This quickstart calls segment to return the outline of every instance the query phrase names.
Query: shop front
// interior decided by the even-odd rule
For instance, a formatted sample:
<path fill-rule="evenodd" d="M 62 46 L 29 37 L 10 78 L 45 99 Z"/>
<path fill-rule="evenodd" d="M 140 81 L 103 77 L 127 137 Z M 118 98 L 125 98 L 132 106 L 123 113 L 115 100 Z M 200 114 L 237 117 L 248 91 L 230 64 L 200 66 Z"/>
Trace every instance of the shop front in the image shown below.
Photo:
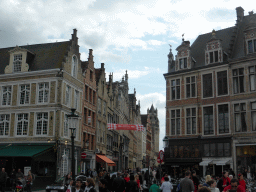
<path fill-rule="evenodd" d="M 95 155 L 92 153 L 86 153 L 86 157 L 84 159 L 80 159 L 82 160 L 81 163 L 82 163 L 81 167 L 81 171 L 82 173 L 86 173 L 88 169 L 89 171 L 90 169 L 93 170 L 95 169 Z"/>
<path fill-rule="evenodd" d="M 107 170 L 108 167 L 111 167 L 116 166 L 115 162 L 114 162 L 106 156 L 104 155 L 98 155 L 97 153 L 96 157 L 97 167 L 97 171 L 104 169 Z"/>

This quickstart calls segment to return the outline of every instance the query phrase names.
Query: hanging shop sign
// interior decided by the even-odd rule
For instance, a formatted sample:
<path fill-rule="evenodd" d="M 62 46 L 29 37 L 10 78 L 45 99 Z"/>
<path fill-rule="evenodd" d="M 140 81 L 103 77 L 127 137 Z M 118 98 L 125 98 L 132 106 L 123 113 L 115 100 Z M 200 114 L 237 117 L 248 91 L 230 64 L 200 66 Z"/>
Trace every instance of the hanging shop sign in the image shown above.
<path fill-rule="evenodd" d="M 138 125 L 122 124 L 118 124 L 108 123 L 108 130 L 129 130 L 140 131 L 144 131 L 144 126 L 142 125 Z"/>

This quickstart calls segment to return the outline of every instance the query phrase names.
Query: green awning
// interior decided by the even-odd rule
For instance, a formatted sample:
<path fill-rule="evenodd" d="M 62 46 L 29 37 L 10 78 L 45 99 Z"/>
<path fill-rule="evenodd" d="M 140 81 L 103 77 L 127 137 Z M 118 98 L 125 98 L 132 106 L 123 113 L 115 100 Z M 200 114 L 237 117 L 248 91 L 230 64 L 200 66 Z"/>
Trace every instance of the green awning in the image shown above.
<path fill-rule="evenodd" d="M 42 145 L 8 145 L 0 150 L 0 157 L 32 157 L 38 154 L 40 154 L 46 151 L 51 148 L 52 148 L 53 145 L 44 145 L 40 144 Z"/>

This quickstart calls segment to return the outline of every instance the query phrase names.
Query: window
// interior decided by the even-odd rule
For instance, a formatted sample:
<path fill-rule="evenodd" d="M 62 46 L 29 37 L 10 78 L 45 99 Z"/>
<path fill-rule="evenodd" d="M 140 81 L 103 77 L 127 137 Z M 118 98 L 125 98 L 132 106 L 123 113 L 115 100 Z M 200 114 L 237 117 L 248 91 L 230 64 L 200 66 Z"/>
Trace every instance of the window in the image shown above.
<path fill-rule="evenodd" d="M 204 144 L 204 156 L 207 157 L 212 156 L 210 157 L 215 156 L 215 143 L 211 143 L 213 144 Z"/>
<path fill-rule="evenodd" d="M 235 131 L 238 132 L 243 132 L 247 130 L 246 119 L 246 105 L 245 103 L 242 103 L 238 104 L 234 104 L 235 118 Z"/>
<path fill-rule="evenodd" d="M 79 91 L 75 90 L 75 98 L 74 109 L 75 107 L 77 111 L 79 111 L 80 101 Z"/>
<path fill-rule="evenodd" d="M 203 108 L 204 128 L 204 135 L 209 135 L 214 133 L 213 122 L 213 107 L 211 106 L 207 107 L 205 107 Z"/>
<path fill-rule="evenodd" d="M 223 156 L 227 157 L 231 155 L 230 150 L 231 150 L 230 143 L 218 143 L 217 147 L 218 145 L 218 156 L 223 157 Z"/>
<path fill-rule="evenodd" d="M 68 129 L 69 131 L 68 124 L 68 119 L 67 115 L 64 115 L 64 122 L 63 135 L 64 137 L 68 137 Z"/>
<path fill-rule="evenodd" d="M 203 75 L 203 96 L 204 98 L 211 97 L 213 96 L 212 85 L 212 74 L 207 74 Z"/>
<path fill-rule="evenodd" d="M 256 102 L 252 102 L 251 105 L 251 112 L 252 126 L 252 131 L 256 131 Z"/>
<path fill-rule="evenodd" d="M 187 134 L 196 134 L 196 108 L 187 108 L 186 111 L 186 124 Z"/>
<path fill-rule="evenodd" d="M 85 100 L 88 100 L 88 87 L 89 86 L 85 85 Z"/>
<path fill-rule="evenodd" d="M 179 60 L 179 68 L 182 69 L 186 69 L 187 67 L 187 58 L 182 58 L 180 59 Z"/>
<path fill-rule="evenodd" d="M 218 156 L 223 156 L 223 143 L 218 143 Z"/>
<path fill-rule="evenodd" d="M 240 93 L 244 92 L 244 68 L 240 68 L 238 69 L 234 69 L 233 72 L 233 86 L 234 94 L 239 93 Z"/>
<path fill-rule="evenodd" d="M 39 92 L 38 103 L 47 103 L 48 101 L 49 95 L 48 97 L 49 93 L 49 83 L 39 83 L 38 86 Z"/>
<path fill-rule="evenodd" d="M 20 88 L 20 104 L 29 104 L 30 87 L 30 85 L 28 84 L 26 85 L 21 85 Z"/>
<path fill-rule="evenodd" d="M 0 137 L 3 136 L 8 136 L 9 134 L 10 117 L 10 115 L 8 114 L 1 114 L 0 117 Z"/>
<path fill-rule="evenodd" d="M 98 98 L 98 113 L 101 113 L 101 100 L 102 99 Z"/>
<path fill-rule="evenodd" d="M 171 135 L 180 135 L 180 109 L 175 109 L 177 110 L 171 110 Z"/>
<path fill-rule="evenodd" d="M 65 103 L 68 107 L 70 105 L 71 95 L 71 87 L 67 85 L 66 88 L 66 103 Z"/>
<path fill-rule="evenodd" d="M 195 78 L 196 80 L 195 76 L 191 76 L 193 77 L 186 77 L 186 97 L 188 98 L 195 97 L 196 95 L 196 85 Z"/>
<path fill-rule="evenodd" d="M 14 55 L 13 67 L 13 71 L 16 72 L 20 72 L 21 71 L 22 59 L 22 54 L 17 54 L 19 55 Z"/>
<path fill-rule="evenodd" d="M 27 135 L 28 131 L 28 114 L 26 113 L 22 113 L 24 114 L 18 114 L 17 117 L 17 135 Z"/>
<path fill-rule="evenodd" d="M 74 56 L 72 58 L 72 76 L 75 77 L 76 77 L 77 73 L 77 58 L 78 57 Z"/>
<path fill-rule="evenodd" d="M 224 95 L 228 94 L 227 78 L 227 71 L 220 71 L 222 72 L 217 72 L 217 82 L 218 86 L 217 91 L 218 89 L 218 95 Z"/>
<path fill-rule="evenodd" d="M 2 89 L 2 105 L 5 106 L 10 105 L 11 103 L 11 97 L 12 87 L 10 86 L 3 86 Z"/>
<path fill-rule="evenodd" d="M 224 156 L 230 156 L 231 152 L 230 154 L 230 148 L 231 150 L 230 145 L 230 143 L 224 143 Z"/>
<path fill-rule="evenodd" d="M 96 102 L 96 93 L 97 92 L 93 91 L 93 104 L 97 103 Z"/>
<path fill-rule="evenodd" d="M 97 121 L 97 123 L 98 133 L 100 133 L 101 122 L 99 121 Z M 100 135 L 101 134 L 97 134 L 97 142 L 100 142 Z"/>
<path fill-rule="evenodd" d="M 87 108 L 84 108 L 84 124 L 87 124 L 88 119 Z"/>
<path fill-rule="evenodd" d="M 249 73 L 250 87 L 250 91 L 255 91 L 256 89 L 256 84 L 255 80 L 256 82 L 255 74 L 256 76 L 256 71 L 255 66 L 251 66 L 253 67 L 249 67 Z"/>
<path fill-rule="evenodd" d="M 210 63 L 215 63 L 219 61 L 218 56 L 218 51 L 211 51 L 213 52 L 209 52 L 210 58 Z"/>
<path fill-rule="evenodd" d="M 172 100 L 179 99 L 180 99 L 180 79 L 175 79 L 177 80 L 172 80 L 171 83 L 171 90 Z"/>
<path fill-rule="evenodd" d="M 48 123 L 48 113 L 37 113 L 36 122 L 36 135 L 47 135 Z"/>
<path fill-rule="evenodd" d="M 107 102 L 103 101 L 103 115 L 106 115 L 106 103 Z"/>
<path fill-rule="evenodd" d="M 90 80 L 93 81 L 93 72 L 94 71 L 90 70 Z"/>
<path fill-rule="evenodd" d="M 252 40 L 249 40 L 248 43 L 248 53 L 251 53 L 256 52 L 256 39 Z"/>
<path fill-rule="evenodd" d="M 225 133 L 229 133 L 229 115 L 228 104 L 223 104 L 225 105 L 218 105 L 218 118 L 219 132 L 220 134 Z"/>
<path fill-rule="evenodd" d="M 88 98 L 89 102 L 93 103 L 92 102 L 92 89 L 89 88 L 89 97 Z"/>

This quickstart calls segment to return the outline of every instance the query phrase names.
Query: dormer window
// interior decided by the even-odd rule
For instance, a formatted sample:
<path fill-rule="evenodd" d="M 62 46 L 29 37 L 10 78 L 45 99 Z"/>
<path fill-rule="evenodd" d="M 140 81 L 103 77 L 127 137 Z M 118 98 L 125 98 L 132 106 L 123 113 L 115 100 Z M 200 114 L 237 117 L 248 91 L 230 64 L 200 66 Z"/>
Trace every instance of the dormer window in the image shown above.
<path fill-rule="evenodd" d="M 22 61 L 22 54 L 16 54 L 18 55 L 14 55 L 13 66 L 13 72 L 20 72 L 21 71 Z"/>
<path fill-rule="evenodd" d="M 256 39 L 252 40 L 249 40 L 248 43 L 248 53 L 255 53 L 256 51 Z"/>
<path fill-rule="evenodd" d="M 213 52 L 209 52 L 210 58 L 210 63 L 214 63 L 218 62 L 218 51 L 211 51 Z"/>
<path fill-rule="evenodd" d="M 186 69 L 187 67 L 187 58 L 183 58 L 179 59 L 179 69 Z"/>

